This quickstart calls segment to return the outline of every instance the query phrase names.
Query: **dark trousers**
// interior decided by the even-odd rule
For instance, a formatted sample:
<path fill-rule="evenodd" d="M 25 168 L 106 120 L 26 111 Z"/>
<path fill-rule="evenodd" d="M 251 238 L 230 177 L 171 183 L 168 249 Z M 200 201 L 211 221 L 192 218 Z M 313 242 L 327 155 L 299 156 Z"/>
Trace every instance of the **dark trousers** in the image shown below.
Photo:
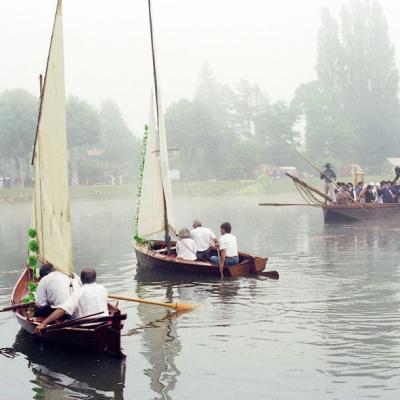
<path fill-rule="evenodd" d="M 41 317 L 45 318 L 49 316 L 55 309 L 48 305 L 46 305 L 46 306 L 38 308 L 37 309 L 35 312 L 35 317 Z"/>
<path fill-rule="evenodd" d="M 203 261 L 208 261 L 210 257 L 210 250 L 208 249 L 203 251 L 198 251 L 196 252 L 197 258 L 198 260 Z"/>

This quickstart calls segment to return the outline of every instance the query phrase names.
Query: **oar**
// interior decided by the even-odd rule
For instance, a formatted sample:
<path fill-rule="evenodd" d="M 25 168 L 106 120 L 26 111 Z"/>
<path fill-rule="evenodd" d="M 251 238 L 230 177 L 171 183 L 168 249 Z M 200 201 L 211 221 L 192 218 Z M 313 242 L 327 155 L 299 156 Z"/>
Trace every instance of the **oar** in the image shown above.
<path fill-rule="evenodd" d="M 114 294 L 109 294 L 109 296 L 107 297 L 118 300 L 122 300 L 136 302 L 140 303 L 160 306 L 169 308 L 174 309 L 177 311 L 190 311 L 195 309 L 200 306 L 196 304 L 174 303 L 167 303 L 158 301 L 142 299 L 140 298 L 135 298 Z"/>
<path fill-rule="evenodd" d="M 221 263 L 220 252 L 220 248 L 218 243 L 217 245 L 217 252 L 219 265 L 219 269 L 221 278 L 222 281 L 223 279 L 223 265 Z"/>
<path fill-rule="evenodd" d="M 35 303 L 33 300 L 32 302 L 24 303 L 15 304 L 7 307 L 0 308 L 0 312 L 12 311 L 19 308 L 31 306 L 35 304 Z"/>
<path fill-rule="evenodd" d="M 68 327 L 85 323 L 86 322 L 92 322 L 93 317 L 102 314 L 102 311 L 95 313 L 81 317 L 70 320 L 65 321 L 53 324 L 48 325 L 42 330 L 47 331 Z"/>
<path fill-rule="evenodd" d="M 279 275 L 278 271 L 263 271 L 258 273 L 259 275 L 267 277 L 271 279 L 279 279 Z"/>

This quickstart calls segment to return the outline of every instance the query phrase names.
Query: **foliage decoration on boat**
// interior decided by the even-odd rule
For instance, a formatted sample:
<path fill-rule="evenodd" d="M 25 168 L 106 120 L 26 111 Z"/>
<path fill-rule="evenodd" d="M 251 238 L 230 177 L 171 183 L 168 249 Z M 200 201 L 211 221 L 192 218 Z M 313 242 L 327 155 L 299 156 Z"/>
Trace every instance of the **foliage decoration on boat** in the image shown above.
<path fill-rule="evenodd" d="M 135 243 L 144 244 L 148 242 L 145 239 L 139 236 L 138 231 L 139 215 L 141 195 L 142 193 L 143 178 L 145 162 L 147 146 L 148 132 L 148 125 L 144 125 L 144 132 L 142 142 L 141 157 L 139 169 L 139 173 L 137 186 L 136 197 L 136 203 L 135 226 L 135 231 L 134 240 L 137 242 Z"/>
<path fill-rule="evenodd" d="M 35 253 L 37 253 L 38 249 L 38 242 L 35 240 L 30 240 L 29 243 L 29 251 Z"/>
<path fill-rule="evenodd" d="M 38 277 L 37 253 L 39 248 L 38 243 L 36 239 L 37 233 L 36 229 L 30 228 L 28 231 L 28 235 L 30 239 L 28 245 L 28 250 L 29 254 L 27 264 L 32 271 L 32 275 L 34 279 Z M 25 303 L 30 302 L 35 300 L 35 295 L 37 284 L 32 281 L 27 284 L 30 293 L 21 300 Z"/>
<path fill-rule="evenodd" d="M 148 243 L 148 239 L 147 241 L 146 239 L 142 237 L 137 234 L 135 234 L 134 239 L 136 243 L 141 244 L 146 244 Z"/>
<path fill-rule="evenodd" d="M 22 299 L 22 302 L 25 303 L 35 301 L 35 294 L 37 286 L 36 282 L 30 281 L 27 286 L 29 290 L 29 294 Z"/>
<path fill-rule="evenodd" d="M 28 231 L 28 233 L 29 237 L 33 239 L 37 237 L 37 232 L 35 228 L 30 228 Z"/>

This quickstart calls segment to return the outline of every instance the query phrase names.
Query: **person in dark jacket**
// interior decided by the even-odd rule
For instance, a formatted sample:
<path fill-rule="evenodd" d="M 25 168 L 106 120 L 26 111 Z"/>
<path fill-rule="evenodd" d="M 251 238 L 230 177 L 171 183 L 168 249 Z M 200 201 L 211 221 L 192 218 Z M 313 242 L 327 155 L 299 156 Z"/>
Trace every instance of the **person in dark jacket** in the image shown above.
<path fill-rule="evenodd" d="M 376 201 L 375 195 L 372 189 L 372 186 L 368 184 L 364 194 L 365 202 L 368 203 L 372 203 Z"/>
<path fill-rule="evenodd" d="M 324 167 L 325 169 L 321 172 L 320 177 L 321 180 L 324 180 L 325 184 L 325 195 L 327 195 L 331 198 L 333 203 L 336 203 L 335 187 L 334 183 L 336 179 L 336 174 L 332 168 L 331 169 L 331 164 L 327 163 Z"/>

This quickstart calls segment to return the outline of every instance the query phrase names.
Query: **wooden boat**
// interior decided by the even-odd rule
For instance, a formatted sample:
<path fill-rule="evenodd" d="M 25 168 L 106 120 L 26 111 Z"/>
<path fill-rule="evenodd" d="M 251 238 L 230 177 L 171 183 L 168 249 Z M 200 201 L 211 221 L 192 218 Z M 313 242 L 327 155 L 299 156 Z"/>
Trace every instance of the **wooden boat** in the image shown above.
<path fill-rule="evenodd" d="M 51 263 L 59 271 L 73 278 L 72 246 L 70 218 L 69 192 L 67 158 L 67 142 L 65 104 L 63 40 L 62 17 L 62 1 L 58 0 L 48 58 L 44 83 L 41 93 L 40 107 L 32 159 L 35 177 L 35 184 L 33 200 L 32 225 L 34 232 L 36 250 L 31 250 L 30 256 L 43 263 Z M 45 340 L 61 342 L 121 356 L 121 331 L 126 315 L 122 315 L 117 308 L 109 304 L 109 316 L 96 316 L 63 322 L 57 321 L 44 330 L 40 337 Z M 36 266 L 29 263 L 30 267 L 25 268 L 12 293 L 11 304 L 20 304 L 29 292 L 28 284 L 37 281 Z M 33 317 L 34 308 L 19 307 L 14 311 L 16 318 L 23 329 L 32 334 L 35 328 L 42 319 Z"/>
<path fill-rule="evenodd" d="M 126 318 L 126 314 L 122 314 L 118 308 L 109 303 L 109 316 L 96 317 L 95 316 L 77 321 L 72 320 L 68 321 L 60 321 L 53 325 L 49 325 L 51 328 L 42 332 L 40 339 L 52 342 L 59 342 L 70 345 L 91 350 L 100 353 L 104 353 L 119 357 L 124 356 L 121 350 L 121 332 Z M 34 336 L 33 331 L 44 318 L 34 316 L 35 306 L 17 308 L 14 313 L 21 327 L 26 331 Z M 20 277 L 12 293 L 11 304 L 21 304 L 23 299 L 29 292 L 27 285 L 33 280 L 31 268 L 26 268 Z"/>
<path fill-rule="evenodd" d="M 134 247 L 139 265 L 171 272 L 181 273 L 200 274 L 206 276 L 220 276 L 219 266 L 205 261 L 189 261 L 176 258 L 176 253 L 173 248 L 170 255 L 164 254 L 158 250 L 166 249 L 166 243 L 163 241 L 155 241 L 150 248 L 148 245 L 134 243 Z M 267 262 L 267 258 L 249 255 L 245 253 L 239 252 L 239 263 L 231 266 L 224 266 L 223 272 L 224 276 L 234 277 L 245 276 L 262 272 L 265 268 Z M 175 242 L 171 242 L 171 245 L 175 246 Z"/>
<path fill-rule="evenodd" d="M 171 235 L 175 235 L 175 218 L 174 207 L 169 170 L 167 143 L 156 64 L 151 8 L 151 2 L 148 0 L 153 65 L 154 93 L 151 98 L 149 126 L 143 141 L 145 145 L 138 192 L 138 201 L 136 217 L 136 231 L 134 249 L 139 264 L 152 268 L 158 268 L 166 270 L 193 273 L 203 275 L 220 275 L 219 267 L 208 262 L 200 261 L 189 261 L 176 258 L 176 253 L 172 251 L 165 254 L 160 251 L 163 247 L 171 248 L 174 243 L 160 240 L 154 241 L 147 240 L 155 235 L 162 233 L 164 238 L 170 238 Z M 236 265 L 223 268 L 224 275 L 231 276 L 243 276 L 257 273 L 265 269 L 267 258 L 240 253 L 240 262 Z"/>
<path fill-rule="evenodd" d="M 324 214 L 324 223 L 337 223 L 363 221 L 386 220 L 391 220 L 389 221 L 398 220 L 400 223 L 400 203 L 388 203 L 384 204 L 372 203 L 357 203 L 359 204 L 347 205 L 328 204 L 321 206 Z"/>
<path fill-rule="evenodd" d="M 290 173 L 285 174 L 291 178 L 303 197 L 309 203 L 301 204 L 260 203 L 261 206 L 308 206 L 322 208 L 325 223 L 348 223 L 362 221 L 387 220 L 391 221 L 396 220 L 400 221 L 400 203 L 387 203 L 383 204 L 377 203 L 363 203 L 357 202 L 347 205 L 333 204 L 332 199 L 317 189 L 298 178 Z"/>

